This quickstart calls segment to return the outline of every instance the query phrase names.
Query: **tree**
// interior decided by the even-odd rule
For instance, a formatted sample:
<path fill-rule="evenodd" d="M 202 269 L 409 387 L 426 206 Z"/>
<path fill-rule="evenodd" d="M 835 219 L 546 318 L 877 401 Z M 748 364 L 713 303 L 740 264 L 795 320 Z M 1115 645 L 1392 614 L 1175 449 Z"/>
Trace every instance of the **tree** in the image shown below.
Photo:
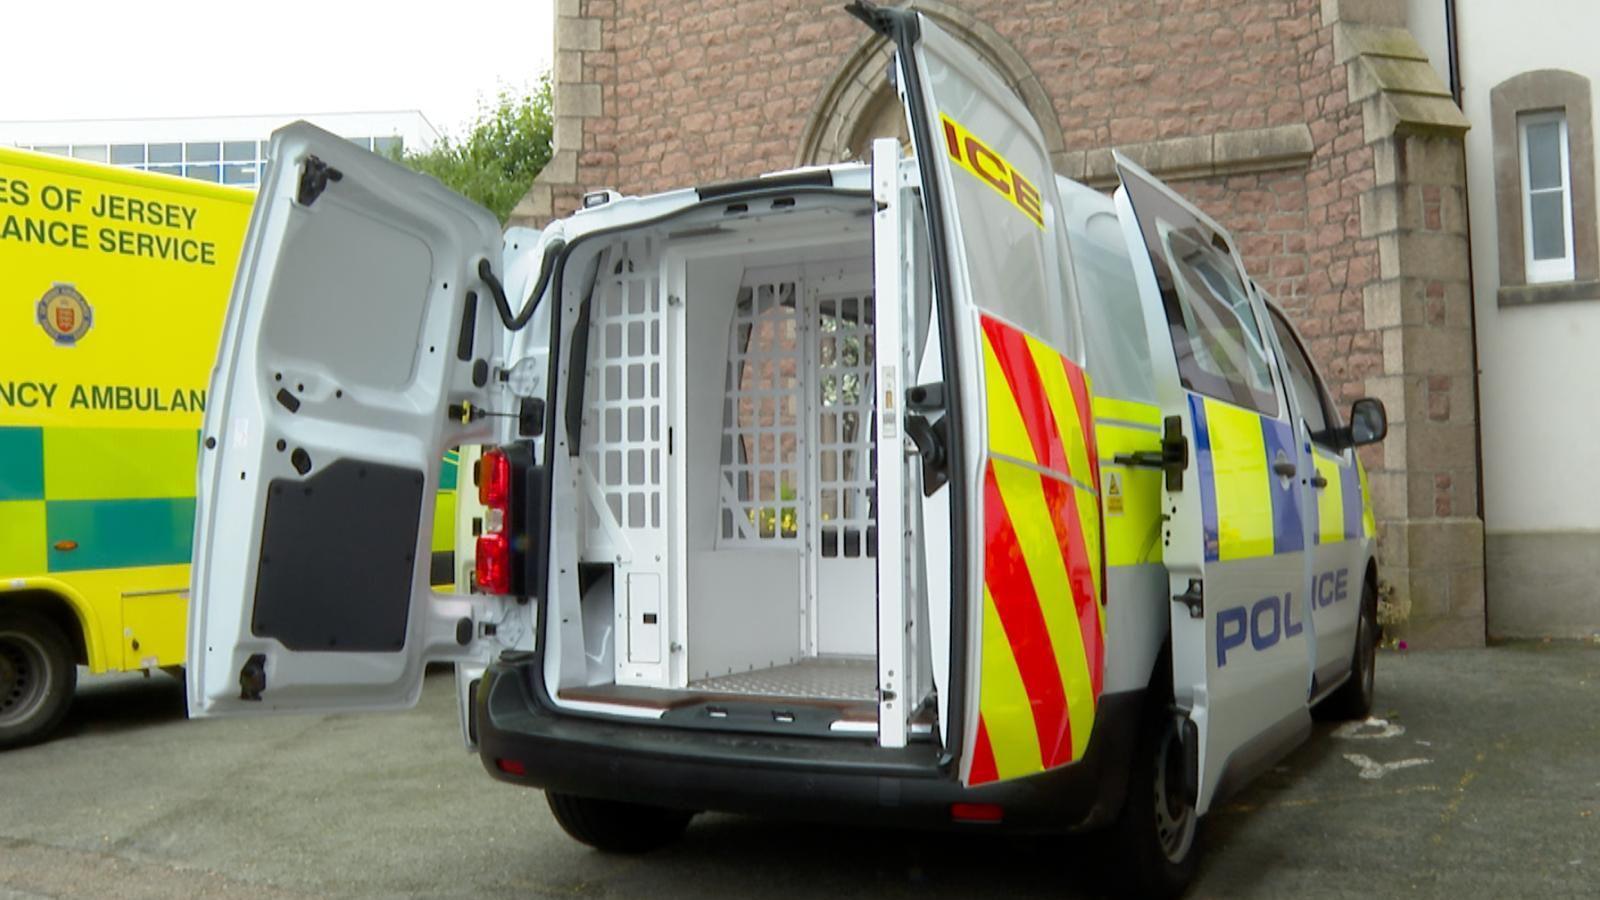
<path fill-rule="evenodd" d="M 493 106 L 482 107 L 464 139 L 453 140 L 447 136 L 426 151 L 404 153 L 399 159 L 412 169 L 432 176 L 452 189 L 494 212 L 502 223 L 526 193 L 534 179 L 550 159 L 553 124 L 550 80 L 546 75 L 529 95 L 519 95 L 502 89 Z"/>

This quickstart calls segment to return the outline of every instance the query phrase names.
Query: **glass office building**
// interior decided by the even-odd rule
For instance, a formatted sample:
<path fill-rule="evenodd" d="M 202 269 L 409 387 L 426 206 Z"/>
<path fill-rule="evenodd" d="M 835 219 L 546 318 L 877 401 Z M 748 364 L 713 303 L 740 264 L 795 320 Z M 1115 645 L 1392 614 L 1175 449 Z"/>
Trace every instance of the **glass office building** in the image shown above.
<path fill-rule="evenodd" d="M 0 122 L 0 143 L 40 152 L 229 185 L 255 188 L 265 176 L 270 132 L 300 118 L 344 136 L 359 146 L 385 155 L 428 148 L 440 135 L 419 111 L 390 112 L 197 118 L 42 122 Z"/>

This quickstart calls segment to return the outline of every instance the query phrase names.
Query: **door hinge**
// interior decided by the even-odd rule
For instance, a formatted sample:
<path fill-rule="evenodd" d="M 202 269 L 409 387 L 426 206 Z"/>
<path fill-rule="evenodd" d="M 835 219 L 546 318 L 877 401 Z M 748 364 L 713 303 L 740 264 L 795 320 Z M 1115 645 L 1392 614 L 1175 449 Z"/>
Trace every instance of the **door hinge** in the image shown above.
<path fill-rule="evenodd" d="M 1172 597 L 1173 602 L 1181 602 L 1187 607 L 1190 617 L 1196 619 L 1204 618 L 1204 592 L 1202 579 L 1195 578 L 1189 580 L 1187 588 L 1185 592 Z"/>
<path fill-rule="evenodd" d="M 343 175 L 341 171 L 329 165 L 314 155 L 309 155 L 303 165 L 297 193 L 298 202 L 304 206 L 310 207 L 323 192 L 330 181 L 335 182 L 342 180 Z"/>

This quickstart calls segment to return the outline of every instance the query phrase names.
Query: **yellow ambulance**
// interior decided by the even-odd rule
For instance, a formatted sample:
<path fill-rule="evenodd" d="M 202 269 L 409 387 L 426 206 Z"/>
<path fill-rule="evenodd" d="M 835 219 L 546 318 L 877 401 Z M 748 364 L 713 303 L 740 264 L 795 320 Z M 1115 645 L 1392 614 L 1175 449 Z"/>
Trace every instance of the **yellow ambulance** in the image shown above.
<path fill-rule="evenodd" d="M 253 196 L 250 191 L 0 148 L 0 747 L 38 740 L 59 723 L 71 700 L 78 664 L 96 673 L 178 666 L 183 661 L 198 440 L 208 378 Z"/>
<path fill-rule="evenodd" d="M 171 668 L 183 664 L 198 443 L 210 370 L 254 195 L 250 191 L 0 148 L 0 748 L 36 741 L 61 722 L 75 687 L 78 664 L 95 673 Z M 434 581 L 453 582 L 454 459 L 444 459 L 436 519 Z"/>
<path fill-rule="evenodd" d="M 0 148 L 0 749 L 41 739 L 58 724 L 68 708 L 79 665 L 95 673 L 174 668 L 184 661 L 197 454 L 208 380 L 254 194 L 246 190 Z M 436 516 L 434 581 L 453 582 L 454 454 L 444 460 Z"/>

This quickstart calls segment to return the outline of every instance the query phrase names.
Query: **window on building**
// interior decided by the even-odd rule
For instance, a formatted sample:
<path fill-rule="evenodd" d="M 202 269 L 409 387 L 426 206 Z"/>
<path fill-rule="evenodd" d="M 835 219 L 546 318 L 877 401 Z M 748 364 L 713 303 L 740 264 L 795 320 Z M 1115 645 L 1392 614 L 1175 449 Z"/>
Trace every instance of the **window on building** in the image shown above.
<path fill-rule="evenodd" d="M 1574 276 L 1568 127 L 1564 111 L 1519 115 L 1519 134 L 1525 258 L 1527 280 L 1529 284 L 1571 280 Z"/>
<path fill-rule="evenodd" d="M 142 166 L 145 162 L 145 144 L 119 144 L 111 147 L 110 158 L 111 164 L 127 166 Z"/>
<path fill-rule="evenodd" d="M 1499 303 L 1506 306 L 1600 298 L 1600 229 L 1597 225 L 1594 146 L 1589 79 L 1578 74 L 1557 70 L 1524 72 L 1494 87 L 1490 92 L 1495 174 L 1495 205 L 1498 235 Z"/>

